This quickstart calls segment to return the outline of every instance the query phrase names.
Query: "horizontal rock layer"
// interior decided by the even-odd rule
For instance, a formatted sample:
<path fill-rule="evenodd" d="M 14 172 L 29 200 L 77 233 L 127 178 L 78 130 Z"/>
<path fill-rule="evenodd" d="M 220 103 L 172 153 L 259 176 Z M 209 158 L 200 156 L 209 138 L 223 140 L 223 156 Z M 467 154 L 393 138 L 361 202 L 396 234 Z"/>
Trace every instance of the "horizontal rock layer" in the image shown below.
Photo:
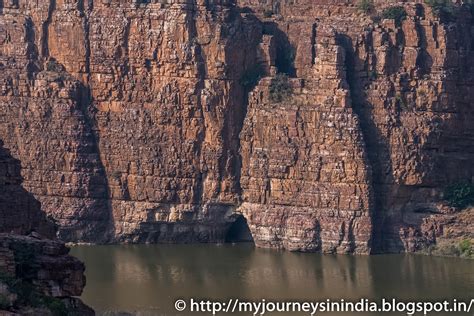
<path fill-rule="evenodd" d="M 447 213 L 441 202 L 443 189 L 452 182 L 472 179 L 474 172 L 474 128 L 472 124 L 472 16 L 467 8 L 459 10 L 453 23 L 441 22 L 427 6 L 413 2 L 401 2 L 409 16 L 401 23 L 389 19 L 375 22 L 352 1 L 167 1 L 89 1 L 85 0 L 27 1 L 3 1 L 0 23 L 0 136 L 14 156 L 21 160 L 26 189 L 42 202 L 44 210 L 58 221 L 61 239 L 72 241 L 105 242 L 221 242 L 238 214 L 244 214 L 257 245 L 304 251 L 357 252 L 417 250 L 444 235 L 443 229 L 426 228 L 424 223 L 432 221 L 442 227 Z M 272 82 L 278 73 L 288 73 L 291 96 L 277 102 L 271 98 Z M 380 13 L 388 4 L 378 1 L 375 10 Z"/>

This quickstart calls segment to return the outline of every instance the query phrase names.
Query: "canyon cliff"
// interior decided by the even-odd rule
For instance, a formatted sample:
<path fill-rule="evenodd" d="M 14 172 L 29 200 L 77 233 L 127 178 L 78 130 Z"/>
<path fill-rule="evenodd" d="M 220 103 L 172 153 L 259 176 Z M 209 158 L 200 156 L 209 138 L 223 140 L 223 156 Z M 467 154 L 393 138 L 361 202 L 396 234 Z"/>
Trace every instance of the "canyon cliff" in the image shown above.
<path fill-rule="evenodd" d="M 0 311 L 0 315 L 94 315 L 93 311 L 74 296 L 80 296 L 85 285 L 84 268 L 83 263 L 68 254 L 69 250 L 63 243 L 55 239 L 55 226 L 42 211 L 40 203 L 28 192 L 22 186 L 22 178 L 20 174 L 20 162 L 11 156 L 0 141 Z"/>
<path fill-rule="evenodd" d="M 15 158 L 21 159 L 25 190 L 33 194 L 59 226 L 59 236 L 63 241 L 104 243 L 115 242 L 147 243 L 166 242 L 223 242 L 234 221 L 244 215 L 256 246 L 305 251 L 356 253 L 419 251 L 446 239 L 473 238 L 473 210 L 452 208 L 444 202 L 443 193 L 450 184 L 474 180 L 473 73 L 473 18 L 468 6 L 460 6 L 447 22 L 421 1 L 399 2 L 407 18 L 379 17 L 381 12 L 398 4 L 376 1 L 371 13 L 361 11 L 357 1 L 343 0 L 254 1 L 250 0 L 169 0 L 165 1 L 109 0 L 4 0 L 0 2 L 0 137 Z"/>

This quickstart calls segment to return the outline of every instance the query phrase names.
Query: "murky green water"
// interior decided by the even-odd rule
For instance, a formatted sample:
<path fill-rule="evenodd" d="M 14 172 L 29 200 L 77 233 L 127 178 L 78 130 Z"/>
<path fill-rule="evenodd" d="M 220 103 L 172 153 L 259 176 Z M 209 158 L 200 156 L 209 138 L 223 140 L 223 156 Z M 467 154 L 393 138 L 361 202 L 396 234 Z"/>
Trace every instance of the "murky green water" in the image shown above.
<path fill-rule="evenodd" d="M 157 245 L 73 246 L 72 253 L 86 263 L 87 286 L 82 297 L 85 302 L 100 312 L 109 311 L 126 311 L 141 315 L 198 315 L 188 312 L 177 313 L 174 308 L 175 299 L 206 298 L 223 301 L 232 298 L 255 300 L 321 300 L 329 298 L 350 300 L 392 298 L 414 301 L 449 299 L 456 298 L 462 300 L 474 298 L 474 261 L 468 260 L 410 255 L 344 256 L 294 253 L 260 249 L 247 244 L 218 246 L 214 245 Z M 357 315 L 404 315 L 404 313 L 385 314 L 379 313 L 357 313 Z M 340 313 L 331 313 L 326 315 L 352 315 Z M 454 313 L 440 313 L 435 315 L 454 315 Z M 297 315 L 287 313 L 270 315 Z M 464 315 L 474 315 L 474 311 Z"/>

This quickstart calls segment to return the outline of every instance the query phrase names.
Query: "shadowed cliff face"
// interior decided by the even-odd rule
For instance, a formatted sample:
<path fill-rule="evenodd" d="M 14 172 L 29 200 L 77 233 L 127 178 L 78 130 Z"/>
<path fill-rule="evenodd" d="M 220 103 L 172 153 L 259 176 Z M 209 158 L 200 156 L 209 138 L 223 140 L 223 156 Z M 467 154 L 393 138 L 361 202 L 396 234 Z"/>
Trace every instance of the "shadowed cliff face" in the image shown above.
<path fill-rule="evenodd" d="M 472 79 L 471 14 L 465 9 L 452 24 L 441 24 L 426 7 L 405 2 L 408 18 L 398 26 L 392 19 L 376 23 L 346 1 L 255 2 L 249 1 L 205 1 L 163 2 L 44 0 L 33 3 L 21 0 L 3 4 L 0 23 L 0 134 L 9 150 L 22 161 L 26 189 L 41 201 L 44 209 L 58 221 L 61 239 L 72 241 L 115 242 L 223 242 L 232 222 L 243 213 L 257 246 L 304 251 L 367 253 L 376 250 L 414 251 L 436 241 L 443 233 L 438 224 L 444 214 L 434 218 L 433 212 L 449 212 L 440 202 L 442 189 L 451 182 L 473 178 Z M 287 73 L 290 95 L 276 101 L 271 93 L 277 73 Z"/>
<path fill-rule="evenodd" d="M 52 309 L 54 303 L 56 308 L 60 307 L 68 313 L 86 315 L 94 315 L 93 311 L 78 299 L 70 296 L 80 296 L 85 285 L 84 268 L 83 263 L 68 254 L 69 250 L 63 243 L 55 239 L 56 227 L 48 220 L 39 203 L 30 192 L 26 191 L 22 186 L 22 178 L 20 174 L 20 162 L 11 156 L 9 151 L 3 147 L 3 143 L 0 139 L 0 283 L 2 302 L 0 309 L 0 314 L 12 312 L 20 315 L 32 314 L 36 315 L 45 313 L 45 309 Z"/>
<path fill-rule="evenodd" d="M 0 139 L 0 233 L 27 234 L 35 232 L 45 237 L 50 238 L 55 238 L 55 226 L 46 218 L 45 213 L 41 211 L 40 204 L 34 197 L 34 196 L 22 187 L 22 178 L 20 172 L 20 162 L 11 156 L 9 151 L 3 147 L 3 143 Z"/>

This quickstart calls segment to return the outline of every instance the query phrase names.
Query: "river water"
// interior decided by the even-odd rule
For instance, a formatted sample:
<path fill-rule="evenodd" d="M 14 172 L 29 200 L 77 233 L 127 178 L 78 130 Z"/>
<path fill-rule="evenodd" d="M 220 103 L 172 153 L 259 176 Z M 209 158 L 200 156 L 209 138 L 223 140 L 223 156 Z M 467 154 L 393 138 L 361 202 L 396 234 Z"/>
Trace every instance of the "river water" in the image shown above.
<path fill-rule="evenodd" d="M 394 255 L 360 256 L 305 254 L 254 248 L 251 244 L 227 244 L 223 245 L 122 245 L 100 246 L 74 246 L 71 253 L 86 263 L 87 285 L 81 299 L 102 314 L 111 315 L 110 311 L 126 311 L 136 315 L 155 315 L 159 316 L 180 315 L 199 315 L 188 311 L 177 313 L 174 308 L 175 300 L 181 298 L 188 302 L 191 298 L 219 300 L 226 301 L 231 298 L 255 301 L 263 299 L 275 301 L 319 301 L 329 299 L 357 301 L 363 298 L 378 300 L 384 298 L 395 298 L 407 301 L 427 301 L 448 299 L 469 300 L 474 297 L 474 261 L 452 258 L 443 258 L 418 255 Z M 406 315 L 406 313 L 326 313 L 323 315 Z M 308 315 L 304 313 L 268 313 L 265 315 Z M 459 315 L 452 312 L 432 315 Z M 474 315 L 474 311 L 460 315 Z M 228 315 L 250 315 L 251 313 L 235 314 Z"/>

